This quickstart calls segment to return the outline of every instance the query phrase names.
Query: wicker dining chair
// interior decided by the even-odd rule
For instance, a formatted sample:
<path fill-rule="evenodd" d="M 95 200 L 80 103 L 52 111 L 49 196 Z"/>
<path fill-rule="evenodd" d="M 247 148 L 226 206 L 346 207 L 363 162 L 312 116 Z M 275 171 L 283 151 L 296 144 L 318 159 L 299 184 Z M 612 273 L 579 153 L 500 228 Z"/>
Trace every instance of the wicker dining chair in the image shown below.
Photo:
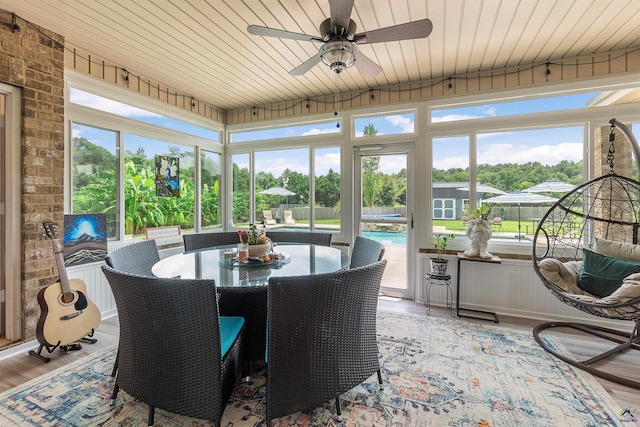
<path fill-rule="evenodd" d="M 159 254 L 155 240 L 145 240 L 140 242 L 121 247 L 105 257 L 105 261 L 107 265 L 119 271 L 142 276 L 151 277 L 155 277 L 152 272 L 153 265 L 160 260 Z M 115 377 L 118 369 L 119 357 L 117 354 L 112 371 L 111 376 Z"/>
<path fill-rule="evenodd" d="M 374 263 L 381 260 L 383 258 L 385 251 L 384 245 L 374 240 L 358 236 L 357 236 L 355 240 L 353 249 L 351 255 L 350 268 L 355 268 Z"/>
<path fill-rule="evenodd" d="M 184 252 L 190 252 L 195 250 L 239 243 L 239 238 L 238 233 L 234 231 L 235 232 L 212 232 L 188 234 L 183 234 Z"/>
<path fill-rule="evenodd" d="M 387 260 L 383 260 L 367 266 L 325 274 L 288 277 L 270 277 L 268 287 L 268 328 L 266 425 L 270 426 L 272 419 L 319 406 L 335 397 L 336 413 L 340 416 L 339 395 L 358 385 L 377 372 L 379 384 L 382 388 L 376 333 L 376 319 L 378 292 Z"/>
<path fill-rule="evenodd" d="M 330 246 L 333 234 L 320 232 L 308 232 L 286 231 L 268 231 L 267 236 L 272 242 L 281 243 L 305 243 L 326 246 Z"/>
<path fill-rule="evenodd" d="M 155 240 L 145 240 L 140 242 L 121 247 L 106 256 L 105 261 L 109 266 L 117 270 L 132 274 L 150 277 L 154 277 L 152 270 L 153 265 L 160 260 L 159 254 Z"/>
<path fill-rule="evenodd" d="M 149 405 L 149 425 L 153 424 L 155 407 L 178 414 L 206 420 L 214 420 L 219 427 L 222 414 L 235 386 L 241 377 L 244 363 L 244 319 L 240 317 L 219 317 L 216 287 L 210 280 L 154 278 L 132 275 L 103 266 L 103 270 L 115 297 L 120 326 L 119 343 L 119 368 L 112 396 L 114 404 L 120 388 L 133 398 Z"/>

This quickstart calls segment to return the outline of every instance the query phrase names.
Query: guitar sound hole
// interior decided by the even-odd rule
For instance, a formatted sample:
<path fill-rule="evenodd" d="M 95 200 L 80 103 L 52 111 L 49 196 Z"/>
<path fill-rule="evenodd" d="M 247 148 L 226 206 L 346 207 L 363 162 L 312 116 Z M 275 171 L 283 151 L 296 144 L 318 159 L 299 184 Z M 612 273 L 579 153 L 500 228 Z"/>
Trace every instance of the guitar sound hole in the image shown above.
<path fill-rule="evenodd" d="M 76 300 L 77 302 L 78 297 L 76 293 L 74 292 L 70 292 L 66 293 L 62 293 L 60 296 L 60 302 L 65 305 L 69 305 L 75 303 Z"/>

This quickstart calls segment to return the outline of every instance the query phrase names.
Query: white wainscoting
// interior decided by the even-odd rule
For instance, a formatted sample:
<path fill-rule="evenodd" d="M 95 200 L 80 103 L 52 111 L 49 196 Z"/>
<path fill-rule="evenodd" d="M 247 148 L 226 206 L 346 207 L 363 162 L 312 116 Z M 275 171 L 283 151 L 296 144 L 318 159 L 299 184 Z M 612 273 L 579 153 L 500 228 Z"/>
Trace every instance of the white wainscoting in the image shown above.
<path fill-rule="evenodd" d="M 461 286 L 460 305 L 467 308 L 493 311 L 498 314 L 550 321 L 586 321 L 625 330 L 631 330 L 632 322 L 610 321 L 584 313 L 561 302 L 544 287 L 534 271 L 530 261 L 503 260 L 502 264 L 497 264 L 465 261 L 461 262 Z M 94 263 L 86 265 L 68 268 L 68 277 L 82 279 L 86 284 L 89 298 L 98 306 L 104 319 L 116 315 L 115 302 L 107 282 L 100 268 L 103 263 Z M 421 253 L 418 265 L 421 286 L 416 292 L 416 301 L 423 302 L 425 298 L 426 284 L 426 273 L 430 271 L 429 256 Z M 445 286 L 431 286 L 431 301 L 433 305 L 445 306 Z M 450 260 L 448 270 L 452 277 L 452 287 L 455 303 L 457 271 L 457 257 L 445 257 Z M 177 247 L 160 251 L 161 258 L 183 252 L 183 247 Z"/>
<path fill-rule="evenodd" d="M 98 263 L 92 263 L 68 268 L 67 273 L 70 279 L 74 278 L 83 280 L 87 287 L 88 298 L 98 307 L 104 319 L 117 315 L 115 303 L 110 287 L 101 269 L 104 262 Z M 182 246 L 159 251 L 161 259 L 184 251 Z"/>
<path fill-rule="evenodd" d="M 503 260 L 501 264 L 461 261 L 460 290 L 460 307 L 490 311 L 500 314 L 549 321 L 585 321 L 619 329 L 631 331 L 634 322 L 612 321 L 591 315 L 562 303 L 543 285 L 533 269 L 532 261 L 510 260 Z M 419 262 L 420 268 L 421 286 L 416 295 L 418 301 L 424 301 L 426 289 L 426 273 L 430 271 L 429 256 L 422 254 Z M 445 306 L 446 302 L 445 286 L 431 286 L 431 301 L 433 305 Z M 458 263 L 456 257 L 446 257 L 449 261 L 448 271 L 452 278 L 451 282 L 455 304 Z"/>

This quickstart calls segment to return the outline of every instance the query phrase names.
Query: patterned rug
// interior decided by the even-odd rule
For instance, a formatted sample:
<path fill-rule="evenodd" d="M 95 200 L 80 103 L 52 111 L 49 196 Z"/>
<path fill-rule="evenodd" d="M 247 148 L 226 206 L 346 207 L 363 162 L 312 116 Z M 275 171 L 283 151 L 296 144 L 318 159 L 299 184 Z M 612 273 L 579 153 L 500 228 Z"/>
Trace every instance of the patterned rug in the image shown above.
<path fill-rule="evenodd" d="M 376 375 L 341 397 L 343 419 L 336 420 L 334 402 L 328 402 L 322 407 L 275 420 L 273 426 L 359 426 L 421 426 L 497 427 L 502 426 L 621 426 L 625 414 L 593 377 L 554 358 L 535 343 L 530 332 L 523 332 L 460 320 L 431 318 L 420 316 L 379 312 L 378 321 L 379 347 L 385 387 L 383 391 L 378 390 Z M 24 384 L 0 395 L 0 425 L 77 426 L 146 426 L 148 407 L 120 391 L 115 407 L 108 404 L 113 382 L 110 375 L 115 355 L 113 346 Z M 224 413 L 222 426 L 264 426 L 265 377 L 257 374 L 251 383 L 238 386 Z M 175 415 L 157 409 L 155 426 L 204 426 L 212 423 Z"/>

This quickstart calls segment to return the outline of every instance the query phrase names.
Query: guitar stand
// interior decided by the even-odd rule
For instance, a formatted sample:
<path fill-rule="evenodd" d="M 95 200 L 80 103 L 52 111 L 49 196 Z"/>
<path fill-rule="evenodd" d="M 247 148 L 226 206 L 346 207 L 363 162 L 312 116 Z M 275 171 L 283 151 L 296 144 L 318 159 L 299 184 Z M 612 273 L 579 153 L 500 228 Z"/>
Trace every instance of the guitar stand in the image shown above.
<path fill-rule="evenodd" d="M 46 363 L 50 362 L 52 358 L 42 355 L 43 348 L 49 353 L 52 353 L 55 349 L 59 347 L 61 351 L 66 352 L 64 353 L 80 350 L 82 347 L 79 342 L 84 342 L 89 344 L 93 344 L 97 342 L 98 339 L 92 338 L 94 331 L 92 331 L 90 335 L 81 338 L 75 342 L 64 345 L 60 345 L 60 342 L 54 346 L 48 346 L 41 344 L 39 346 L 38 351 L 30 350 L 29 355 L 37 358 Z"/>

